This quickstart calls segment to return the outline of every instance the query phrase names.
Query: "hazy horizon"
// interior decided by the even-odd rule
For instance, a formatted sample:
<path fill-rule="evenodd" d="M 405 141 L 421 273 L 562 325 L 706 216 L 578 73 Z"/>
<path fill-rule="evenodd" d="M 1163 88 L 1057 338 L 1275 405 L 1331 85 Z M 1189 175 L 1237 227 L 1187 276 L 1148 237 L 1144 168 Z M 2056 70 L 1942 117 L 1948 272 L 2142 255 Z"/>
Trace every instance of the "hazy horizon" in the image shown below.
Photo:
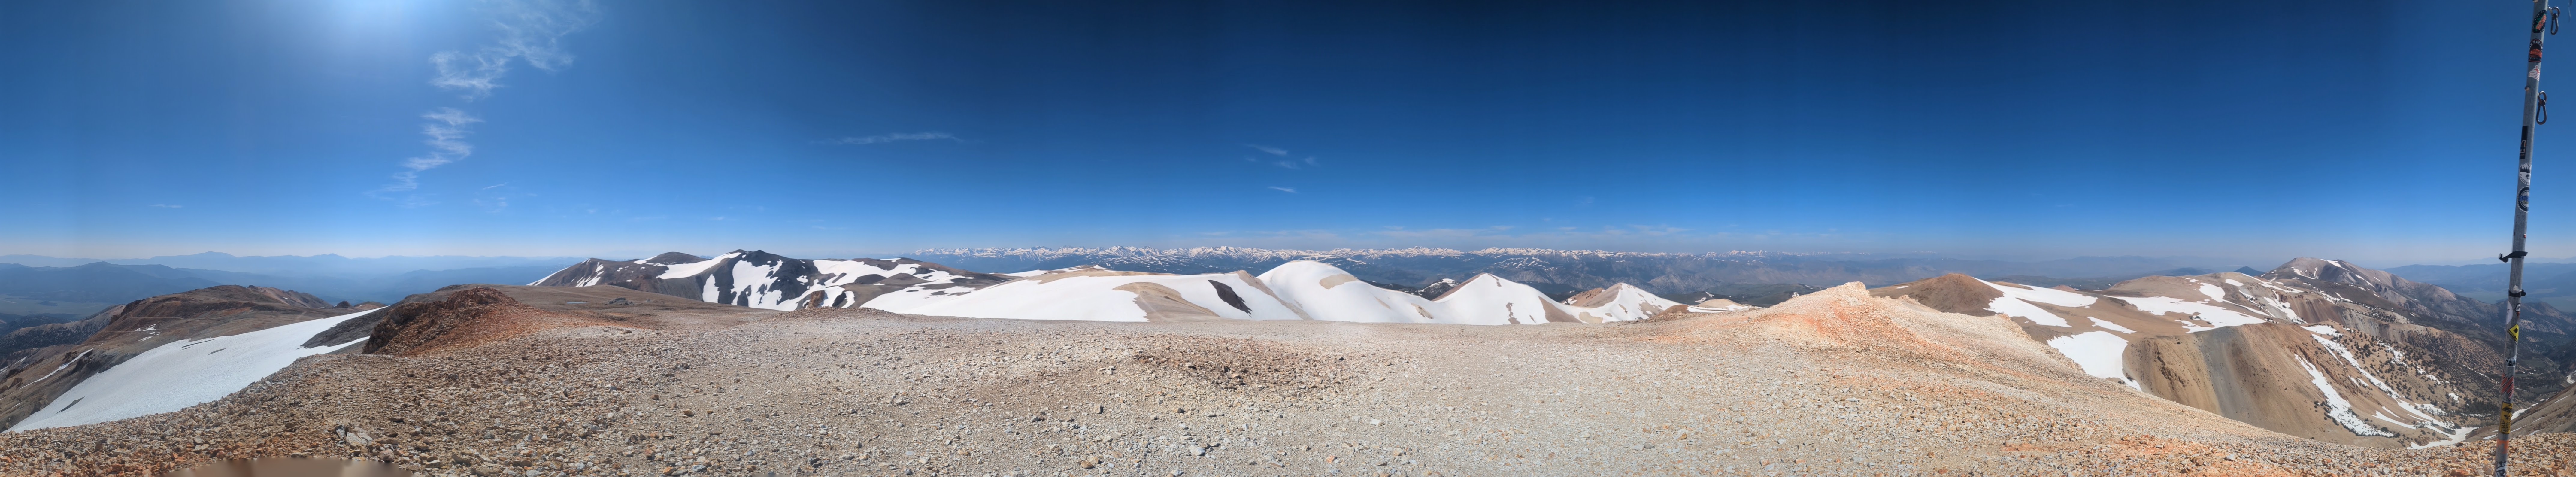
<path fill-rule="evenodd" d="M 1128 246 L 1082 247 L 1030 246 L 1026 247 L 944 247 L 899 251 L 841 253 L 748 247 L 702 250 L 668 249 L 656 251 L 631 250 L 584 254 L 552 255 L 381 255 L 371 256 L 331 253 L 257 255 L 216 251 L 128 256 L 63 256 L 40 254 L 0 253 L 0 263 L 19 263 L 32 266 L 73 266 L 94 261 L 135 264 L 149 264 L 173 258 L 189 258 L 205 254 L 219 254 L 246 259 L 304 259 L 334 256 L 352 260 L 421 259 L 555 259 L 573 261 L 592 258 L 619 260 L 644 258 L 667 252 L 680 252 L 708 258 L 733 250 L 761 250 L 795 258 L 899 258 L 930 250 L 978 249 L 1061 249 L 1126 247 L 1174 251 L 1198 247 L 1140 247 Z M 1574 251 L 1700 254 L 1779 254 L 1826 260 L 1935 259 L 1970 260 L 2029 263 L 2115 258 L 2138 258 L 2164 260 L 2196 267 L 2219 267 L 2224 272 L 2240 265 L 2266 270 L 2302 256 L 2274 258 L 2124 255 L 2094 255 L 2039 257 L 1987 256 L 1928 252 L 1804 252 L 1769 250 L 1732 250 L 1671 252 L 1588 249 L 1544 249 L 1560 251 Z M 2367 267 L 2381 269 L 2411 265 L 2457 266 L 2495 263 L 2492 259 L 2406 262 L 2379 262 L 2327 256 L 2315 256 L 2321 258 L 2350 261 Z M 2576 263 L 2576 257 L 2532 257 L 2531 263 Z M 1337 250 L 1371 251 L 1401 250 L 1408 247 L 1349 248 Z M 1472 252 L 1485 248 L 1417 247 Z M 1239 247 L 1327 252 L 1338 249 L 1316 249 Z M 20 263 L 37 261 L 18 257 L 43 257 L 45 263 Z M 1537 248 L 1533 247 L 1492 247 L 1497 248 Z"/>

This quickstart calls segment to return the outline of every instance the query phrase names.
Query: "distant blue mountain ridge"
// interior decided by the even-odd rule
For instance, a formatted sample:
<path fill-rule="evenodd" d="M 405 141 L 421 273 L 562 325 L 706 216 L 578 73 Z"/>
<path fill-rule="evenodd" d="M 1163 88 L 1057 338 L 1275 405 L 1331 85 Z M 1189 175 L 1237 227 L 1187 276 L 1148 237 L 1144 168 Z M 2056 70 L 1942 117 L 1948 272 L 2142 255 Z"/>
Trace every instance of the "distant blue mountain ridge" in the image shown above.
<path fill-rule="evenodd" d="M 302 291 L 330 301 L 373 302 L 391 303 L 411 294 L 431 291 L 442 286 L 461 283 L 528 283 L 574 262 L 548 258 L 500 257 L 461 257 L 469 260 L 414 260 L 407 263 L 437 266 L 472 265 L 499 265 L 440 269 L 389 270 L 407 262 L 336 263 L 330 258 L 307 262 L 308 266 L 295 268 L 292 260 L 209 260 L 200 253 L 193 263 L 261 270 L 267 273 L 234 270 L 176 267 L 166 264 L 139 264 L 96 261 L 67 266 L 38 266 L 0 261 L 0 296 L 15 302 L 54 303 L 85 303 L 89 309 L 160 295 L 226 284 L 261 286 Z M 34 309 L 78 313 L 78 309 L 63 310 L 49 307 L 22 307 L 0 313 L 22 313 Z M 51 260 L 24 260 L 40 263 L 62 263 L 64 259 L 37 257 Z M 17 255 L 0 260 L 16 260 L 31 256 Z M 172 260 L 184 264 L 192 260 Z"/>

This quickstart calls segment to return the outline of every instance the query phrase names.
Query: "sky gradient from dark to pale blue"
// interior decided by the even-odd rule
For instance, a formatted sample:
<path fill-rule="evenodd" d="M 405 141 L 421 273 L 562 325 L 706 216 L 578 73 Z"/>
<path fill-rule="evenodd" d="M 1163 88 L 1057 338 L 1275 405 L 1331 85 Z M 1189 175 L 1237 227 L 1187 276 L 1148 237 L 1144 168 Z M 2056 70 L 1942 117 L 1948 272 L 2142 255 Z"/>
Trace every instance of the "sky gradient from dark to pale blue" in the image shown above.
<path fill-rule="evenodd" d="M 632 256 L 758 248 L 804 256 L 886 255 L 920 248 L 1005 246 L 1514 247 L 1656 251 L 1920 252 L 2034 259 L 2084 255 L 2178 255 L 2269 260 L 2306 255 L 2393 262 L 2465 262 L 2506 249 L 2528 2 L 1557 2 L 604 2 L 202 1 L 0 3 L 0 252 L 109 258 L 214 251 L 248 254 Z M 2567 124 L 2540 128 L 2532 251 L 2542 257 L 2575 253 L 2576 151 Z"/>

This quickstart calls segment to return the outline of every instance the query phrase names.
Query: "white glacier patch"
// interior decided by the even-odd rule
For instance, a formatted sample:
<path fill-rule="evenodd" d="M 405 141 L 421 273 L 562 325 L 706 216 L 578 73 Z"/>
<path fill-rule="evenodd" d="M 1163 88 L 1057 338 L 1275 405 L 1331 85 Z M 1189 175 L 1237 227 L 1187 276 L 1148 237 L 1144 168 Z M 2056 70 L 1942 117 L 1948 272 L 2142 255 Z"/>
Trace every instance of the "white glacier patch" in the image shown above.
<path fill-rule="evenodd" d="M 2114 379 L 2137 389 L 2140 385 L 2125 376 L 2124 363 L 2125 350 L 2129 341 L 2107 331 L 2092 331 L 2073 335 L 2061 336 L 2050 339 L 2047 344 L 2078 364 L 2086 374 L 2098 377 Z"/>
<path fill-rule="evenodd" d="M 2239 312 L 2206 303 L 2187 301 L 2166 297 L 2114 297 L 2149 313 L 2156 314 L 2178 313 L 2188 315 L 2195 315 L 2214 326 L 2204 327 L 2185 325 L 2189 330 L 2194 332 L 2223 327 L 2262 323 L 2266 320 Z"/>
<path fill-rule="evenodd" d="M 307 356 L 325 353 L 364 341 L 364 337 L 345 343 L 306 348 L 302 343 L 342 322 L 386 307 L 338 316 L 311 320 L 239 334 L 192 341 L 172 342 L 147 351 L 83 381 L 8 430 L 13 431 L 91 424 L 179 410 L 225 397 Z"/>

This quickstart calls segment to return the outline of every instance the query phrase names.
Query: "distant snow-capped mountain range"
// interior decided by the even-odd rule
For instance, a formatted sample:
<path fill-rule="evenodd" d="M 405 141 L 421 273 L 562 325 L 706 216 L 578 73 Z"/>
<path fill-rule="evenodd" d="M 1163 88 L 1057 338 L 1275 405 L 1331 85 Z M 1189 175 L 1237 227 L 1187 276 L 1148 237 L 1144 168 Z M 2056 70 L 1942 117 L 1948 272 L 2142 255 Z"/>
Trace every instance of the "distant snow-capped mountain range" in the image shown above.
<path fill-rule="evenodd" d="M 977 273 L 910 259 L 794 259 L 766 252 L 738 250 L 707 259 L 675 251 L 644 259 L 620 261 L 591 258 L 529 284 L 536 286 L 588 286 L 609 285 L 717 303 L 766 309 L 843 308 L 874 302 L 881 306 L 927 300 L 963 293 L 1012 280 L 1011 276 Z"/>
<path fill-rule="evenodd" d="M 1727 303 L 1701 309 L 1660 297 L 1626 284 L 1615 284 L 1558 301 L 1539 289 L 1488 274 L 1478 274 L 1431 297 L 1372 285 L 1331 264 L 1313 260 L 1290 260 L 1256 277 L 1245 271 L 1187 274 L 1129 271 L 1091 265 L 999 275 L 971 272 L 913 259 L 793 259 L 761 251 L 735 251 L 708 259 L 674 252 L 631 261 L 591 259 L 530 284 L 538 286 L 616 286 L 732 305 L 782 310 L 863 307 L 913 314 L 989 318 L 1166 321 L 1206 319 L 1306 320 L 1478 324 L 1594 323 L 1639 320 L 1672 311 L 1723 311 L 1745 308 Z"/>

